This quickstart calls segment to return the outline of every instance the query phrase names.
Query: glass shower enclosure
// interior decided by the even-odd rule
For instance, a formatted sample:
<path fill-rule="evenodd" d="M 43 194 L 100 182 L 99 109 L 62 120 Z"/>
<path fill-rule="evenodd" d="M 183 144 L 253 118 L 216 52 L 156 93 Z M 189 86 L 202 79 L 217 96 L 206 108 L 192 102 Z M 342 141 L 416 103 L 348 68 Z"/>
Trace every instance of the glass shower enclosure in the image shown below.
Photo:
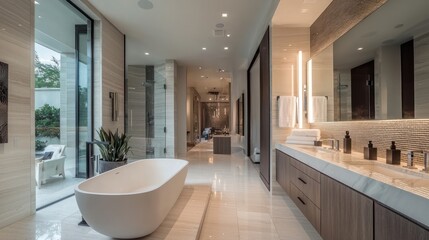
<path fill-rule="evenodd" d="M 132 152 L 129 156 L 130 160 L 137 160 L 141 159 L 165 157 L 166 153 L 166 89 L 165 64 L 156 66 L 142 65 L 127 65 L 126 96 L 126 132 L 131 138 L 130 143 Z"/>

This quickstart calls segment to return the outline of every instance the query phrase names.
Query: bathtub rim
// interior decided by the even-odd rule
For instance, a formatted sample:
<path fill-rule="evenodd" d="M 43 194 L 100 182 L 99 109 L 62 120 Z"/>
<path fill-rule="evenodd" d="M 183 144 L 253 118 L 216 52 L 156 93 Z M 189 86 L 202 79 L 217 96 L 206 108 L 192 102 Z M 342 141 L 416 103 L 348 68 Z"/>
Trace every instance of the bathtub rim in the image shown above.
<path fill-rule="evenodd" d="M 174 177 L 181 171 L 189 165 L 189 161 L 183 159 L 167 158 L 151 158 L 147 159 L 142 159 L 136 160 L 132 162 L 122 166 L 108 171 L 88 179 L 86 179 L 75 186 L 74 190 L 76 195 L 77 191 L 79 193 L 97 196 L 130 196 L 145 193 L 149 193 L 154 191 L 158 189 L 168 182 Z M 151 187 L 146 188 L 143 190 L 127 193 L 128 192 L 118 193 L 107 193 L 91 192 L 80 189 L 80 186 L 87 181 L 95 179 L 111 172 L 112 171 L 135 164 L 142 162 L 140 161 L 144 161 L 146 160 L 154 160 L 152 161 L 159 160 L 163 161 L 166 160 L 171 160 L 180 161 L 184 163 L 184 164 L 176 173 L 176 174 L 170 176 L 166 181 L 161 184 L 158 184 Z"/>

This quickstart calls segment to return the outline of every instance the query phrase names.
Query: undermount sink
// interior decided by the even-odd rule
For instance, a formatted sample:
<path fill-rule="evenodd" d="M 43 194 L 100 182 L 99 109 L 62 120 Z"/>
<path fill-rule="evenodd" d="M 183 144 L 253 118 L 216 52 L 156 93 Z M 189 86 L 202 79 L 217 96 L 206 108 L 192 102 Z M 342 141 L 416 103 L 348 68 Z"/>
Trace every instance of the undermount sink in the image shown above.
<path fill-rule="evenodd" d="M 307 145 L 309 146 L 301 146 L 299 147 L 310 151 L 311 151 L 319 153 L 332 153 L 339 152 L 335 150 L 324 146 L 313 146 Z"/>
<path fill-rule="evenodd" d="M 393 179 L 409 179 L 414 180 L 416 179 L 429 180 L 429 175 L 424 173 L 419 172 L 415 170 L 408 169 L 398 165 L 390 165 L 376 161 L 370 160 L 349 160 L 347 161 L 343 161 L 343 163 L 347 164 L 369 173 L 371 175 L 377 174 L 379 175 L 386 176 Z"/>

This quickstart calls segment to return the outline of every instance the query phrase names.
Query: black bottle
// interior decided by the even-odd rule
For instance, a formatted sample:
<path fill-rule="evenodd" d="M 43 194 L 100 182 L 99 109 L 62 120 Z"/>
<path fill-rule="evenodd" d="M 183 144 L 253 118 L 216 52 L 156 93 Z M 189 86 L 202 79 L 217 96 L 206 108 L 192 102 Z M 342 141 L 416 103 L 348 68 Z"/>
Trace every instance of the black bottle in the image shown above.
<path fill-rule="evenodd" d="M 396 149 L 395 141 L 392 141 L 391 144 L 390 149 L 386 149 L 386 163 L 388 164 L 399 165 L 400 163 L 401 154 L 401 150 Z"/>
<path fill-rule="evenodd" d="M 370 142 L 369 140 L 368 147 L 364 147 L 364 159 L 371 160 L 377 160 L 377 148 L 374 148 L 371 140 Z"/>
<path fill-rule="evenodd" d="M 349 154 L 351 154 L 352 141 L 349 134 L 349 131 L 346 131 L 346 134 L 343 140 L 343 152 Z"/>

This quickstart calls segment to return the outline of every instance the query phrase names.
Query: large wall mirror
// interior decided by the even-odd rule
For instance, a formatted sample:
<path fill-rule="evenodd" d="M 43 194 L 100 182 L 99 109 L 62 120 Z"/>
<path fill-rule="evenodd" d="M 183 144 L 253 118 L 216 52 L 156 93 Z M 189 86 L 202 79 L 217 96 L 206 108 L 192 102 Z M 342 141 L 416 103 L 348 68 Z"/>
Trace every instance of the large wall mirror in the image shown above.
<path fill-rule="evenodd" d="M 308 63 L 312 69 L 307 78 L 308 90 L 312 91 L 309 95 L 314 96 L 309 105 L 312 109 L 307 110 L 317 117 L 308 120 L 313 122 L 332 121 L 401 119 L 429 118 L 429 0 L 390 0 L 362 21 L 314 58 Z"/>

